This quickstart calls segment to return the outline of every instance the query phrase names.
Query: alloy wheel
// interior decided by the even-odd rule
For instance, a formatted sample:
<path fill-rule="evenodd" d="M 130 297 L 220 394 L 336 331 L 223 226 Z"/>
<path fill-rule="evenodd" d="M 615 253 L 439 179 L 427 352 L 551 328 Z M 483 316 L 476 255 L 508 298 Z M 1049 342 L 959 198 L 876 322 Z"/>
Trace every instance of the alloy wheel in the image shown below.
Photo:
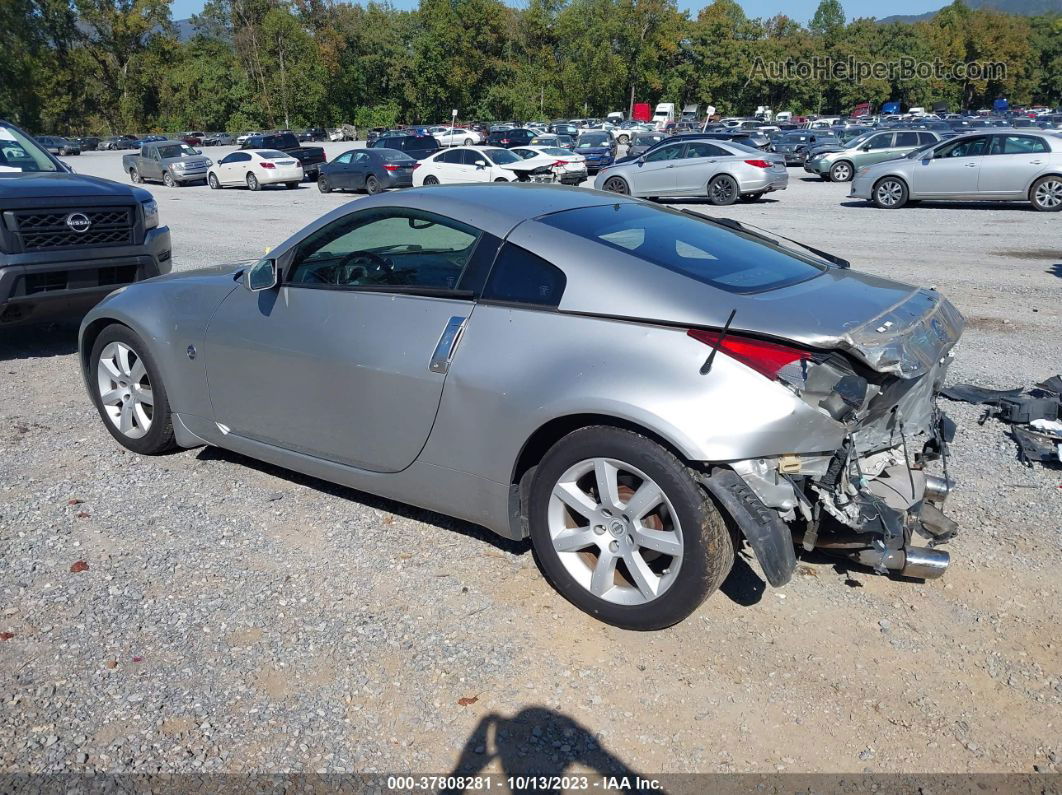
<path fill-rule="evenodd" d="M 219 182 L 215 174 L 211 173 L 208 177 L 208 184 L 210 188 L 216 190 L 220 188 Z"/>
<path fill-rule="evenodd" d="M 257 191 L 259 188 L 259 183 L 257 179 L 254 174 L 248 172 L 246 179 L 246 183 L 248 188 L 252 191 Z"/>
<path fill-rule="evenodd" d="M 626 195 L 630 192 L 627 183 L 622 179 L 618 177 L 612 177 L 607 179 L 603 186 L 604 190 Z"/>
<path fill-rule="evenodd" d="M 894 180 L 885 180 L 876 187 L 875 192 L 875 196 L 880 204 L 887 207 L 892 207 L 897 205 L 902 198 L 903 190 L 903 186 L 898 182 Z"/>
<path fill-rule="evenodd" d="M 436 185 L 440 184 L 438 178 L 433 175 L 429 175 L 424 178 L 423 183 L 425 185 Z"/>
<path fill-rule="evenodd" d="M 380 191 L 380 186 L 379 182 L 375 176 L 370 175 L 366 181 L 366 192 L 370 195 L 374 195 Z"/>
<path fill-rule="evenodd" d="M 834 165 L 831 170 L 831 178 L 836 182 L 846 182 L 852 178 L 852 170 L 850 165 L 845 162 L 841 162 Z"/>
<path fill-rule="evenodd" d="M 735 201 L 738 194 L 738 188 L 736 182 L 730 176 L 721 176 L 712 181 L 709 186 L 708 197 L 711 202 L 716 205 L 728 205 Z"/>
<path fill-rule="evenodd" d="M 660 597 L 675 581 L 681 567 L 684 547 L 682 529 L 673 506 L 661 487 L 648 476 L 630 464 L 611 458 L 593 458 L 581 461 L 567 469 L 554 486 L 548 505 L 548 528 L 554 550 L 565 569 L 577 583 L 598 598 L 619 605 L 641 605 Z"/>
<path fill-rule="evenodd" d="M 166 171 L 163 175 L 163 182 L 166 187 L 174 187 L 175 183 L 174 178 L 170 172 Z"/>
<path fill-rule="evenodd" d="M 1049 210 L 1054 210 L 1062 207 L 1062 180 L 1056 179 L 1048 179 L 1039 183 L 1036 187 L 1034 193 L 1034 202 L 1038 207 Z"/>
<path fill-rule="evenodd" d="M 97 365 L 97 384 L 100 400 L 106 415 L 117 430 L 129 438 L 138 439 L 146 435 L 150 429 L 154 413 L 154 398 L 149 377 L 143 359 L 128 345 L 118 340 L 107 345 L 101 353 Z"/>

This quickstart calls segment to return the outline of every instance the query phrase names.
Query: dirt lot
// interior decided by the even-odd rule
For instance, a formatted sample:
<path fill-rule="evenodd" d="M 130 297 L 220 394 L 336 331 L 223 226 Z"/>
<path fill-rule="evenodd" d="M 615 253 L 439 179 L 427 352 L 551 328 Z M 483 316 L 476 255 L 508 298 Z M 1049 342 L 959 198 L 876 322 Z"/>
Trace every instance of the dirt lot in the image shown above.
<path fill-rule="evenodd" d="M 75 362 L 73 331 L 62 329 L 0 332 L 0 632 L 0 768 L 6 771 L 357 771 L 446 773 L 460 763 L 490 771 L 625 766 L 641 773 L 755 771 L 1053 772 L 1062 767 L 1062 636 L 1062 470 L 1021 467 L 1002 426 L 964 405 L 946 406 L 959 424 L 952 473 L 961 485 L 947 506 L 964 531 L 949 547 L 954 563 L 943 580 L 922 583 L 883 578 L 815 556 L 801 561 L 794 582 L 780 591 L 765 587 L 753 560 L 743 558 L 723 587 L 688 621 L 663 633 L 635 634 L 600 625 L 567 604 L 541 579 L 527 545 L 503 542 L 472 526 L 207 449 L 148 459 L 125 453 L 109 438 L 84 393 Z M 1008 205 L 933 205 L 883 212 L 846 199 L 846 186 L 822 183 L 793 168 L 789 189 L 764 203 L 711 210 L 824 248 L 873 273 L 939 287 L 969 319 L 950 378 L 995 387 L 1029 385 L 1062 370 L 1062 250 L 1059 217 Z M 312 219 L 355 196 L 320 195 L 314 186 L 258 192 L 156 187 L 162 221 L 172 228 L 176 268 L 253 258 Z M 120 153 L 89 153 L 71 160 L 77 171 L 120 179 Z"/>

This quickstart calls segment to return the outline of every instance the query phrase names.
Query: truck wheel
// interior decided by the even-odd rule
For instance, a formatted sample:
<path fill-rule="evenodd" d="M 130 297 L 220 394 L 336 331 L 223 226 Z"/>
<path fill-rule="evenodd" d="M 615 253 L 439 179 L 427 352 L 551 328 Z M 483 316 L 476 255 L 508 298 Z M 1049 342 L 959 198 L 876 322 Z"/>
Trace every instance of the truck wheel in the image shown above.
<path fill-rule="evenodd" d="M 129 170 L 129 175 L 132 182 L 138 184 L 143 182 L 142 178 L 137 168 L 132 166 Z"/>
<path fill-rule="evenodd" d="M 258 191 L 260 188 L 260 184 L 257 179 L 253 173 L 248 173 L 246 177 L 246 183 L 249 190 L 254 191 Z"/>
<path fill-rule="evenodd" d="M 163 176 L 163 182 L 166 187 L 171 188 L 175 187 L 177 183 L 172 175 L 169 171 L 164 171 Z"/>

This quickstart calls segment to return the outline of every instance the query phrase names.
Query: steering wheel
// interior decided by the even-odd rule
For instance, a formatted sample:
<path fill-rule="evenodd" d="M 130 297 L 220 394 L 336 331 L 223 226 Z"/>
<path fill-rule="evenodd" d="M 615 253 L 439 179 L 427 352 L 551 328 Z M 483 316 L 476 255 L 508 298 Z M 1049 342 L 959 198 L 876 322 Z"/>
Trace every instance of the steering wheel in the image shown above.
<path fill-rule="evenodd" d="M 367 276 L 394 272 L 393 262 L 371 251 L 355 251 L 344 256 L 337 264 L 335 268 L 337 283 L 348 283 Z M 346 276 L 340 282 L 341 275 Z"/>

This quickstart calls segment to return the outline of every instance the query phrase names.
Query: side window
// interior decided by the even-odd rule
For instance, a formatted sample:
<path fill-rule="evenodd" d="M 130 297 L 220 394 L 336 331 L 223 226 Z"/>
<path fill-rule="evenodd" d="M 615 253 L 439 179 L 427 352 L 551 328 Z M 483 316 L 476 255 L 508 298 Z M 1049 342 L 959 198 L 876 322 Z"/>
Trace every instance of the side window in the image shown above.
<path fill-rule="evenodd" d="M 547 261 L 516 245 L 505 243 L 498 255 L 483 294 L 483 299 L 550 307 L 558 307 L 566 282 L 566 277 L 561 270 Z"/>
<path fill-rule="evenodd" d="M 335 161 L 337 163 L 343 164 L 347 164 L 351 162 L 352 154 L 351 152 L 346 152 L 337 157 Z"/>
<path fill-rule="evenodd" d="M 915 132 L 900 132 L 896 134 L 895 147 L 914 147 L 918 145 L 919 141 L 919 135 Z"/>
<path fill-rule="evenodd" d="M 684 158 L 725 157 L 729 154 L 715 145 L 702 141 L 697 141 L 688 143 Z"/>
<path fill-rule="evenodd" d="M 363 165 L 367 164 L 370 160 L 370 156 L 364 152 L 360 152 L 355 156 L 353 158 L 353 163 L 359 165 Z M 348 152 L 348 159 L 350 155 Z"/>
<path fill-rule="evenodd" d="M 1002 154 L 1010 154 L 1048 153 L 1050 150 L 1046 142 L 1042 139 L 1034 136 L 1018 135 L 1009 135 L 1005 136 L 999 136 L 997 140 L 1002 138 Z"/>
<path fill-rule="evenodd" d="M 970 157 L 983 155 L 987 153 L 988 136 L 979 136 L 977 137 L 961 139 L 950 143 L 936 150 L 936 157 L 940 158 L 963 157 Z"/>
<path fill-rule="evenodd" d="M 870 150 L 877 150 L 890 148 L 892 145 L 893 134 L 890 133 L 883 134 L 874 136 L 868 141 L 867 145 Z"/>
<path fill-rule="evenodd" d="M 464 149 L 453 153 L 458 157 L 454 161 L 469 166 L 474 166 L 481 161 L 486 163 L 487 159 L 482 152 L 471 149 Z"/>
<path fill-rule="evenodd" d="M 680 155 L 683 148 L 683 144 L 676 144 L 662 147 L 648 154 L 645 158 L 645 162 L 656 162 L 677 159 Z"/>
<path fill-rule="evenodd" d="M 388 289 L 417 288 L 454 290 L 481 236 L 480 230 L 456 221 L 417 211 L 393 208 L 353 213 L 330 223 L 310 235 L 297 247 L 285 283 L 297 286 Z"/>
<path fill-rule="evenodd" d="M 434 158 L 434 161 L 439 163 L 454 164 L 459 164 L 461 161 L 461 152 L 451 150 L 449 151 L 445 151 Z"/>
<path fill-rule="evenodd" d="M 938 140 L 936 136 L 931 133 L 921 132 L 918 135 L 919 141 L 919 145 L 923 146 L 931 144 Z"/>

